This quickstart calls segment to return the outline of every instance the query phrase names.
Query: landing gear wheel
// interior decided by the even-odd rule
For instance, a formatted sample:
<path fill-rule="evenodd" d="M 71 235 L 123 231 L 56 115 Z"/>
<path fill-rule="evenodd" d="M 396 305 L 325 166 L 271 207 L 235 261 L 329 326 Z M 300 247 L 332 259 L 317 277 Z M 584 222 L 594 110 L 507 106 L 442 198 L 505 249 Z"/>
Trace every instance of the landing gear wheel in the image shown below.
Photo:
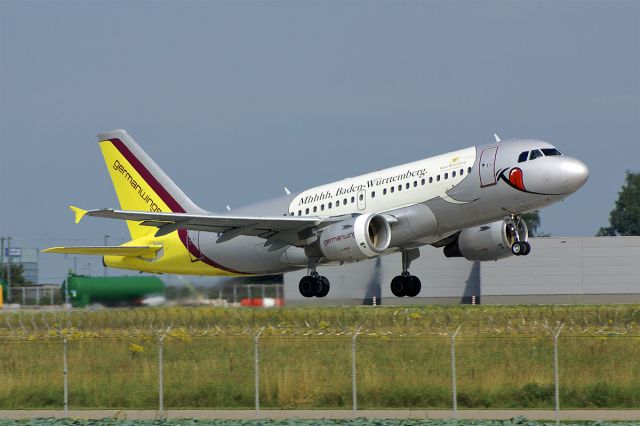
<path fill-rule="evenodd" d="M 511 251 L 513 255 L 518 256 L 524 255 L 523 254 L 525 250 L 525 245 L 521 242 L 517 241 L 519 242 L 514 242 L 511 247 Z"/>
<path fill-rule="evenodd" d="M 526 242 L 521 242 L 522 245 L 524 245 L 524 249 L 522 253 L 523 257 L 524 256 L 528 255 L 531 251 L 531 248 L 530 243 Z"/>
<path fill-rule="evenodd" d="M 307 297 L 311 297 L 315 296 L 318 292 L 319 288 L 318 284 L 318 280 L 314 277 L 310 276 L 305 276 L 300 279 L 299 285 L 299 290 L 302 296 Z"/>
<path fill-rule="evenodd" d="M 392 294 L 397 297 L 404 297 L 406 294 L 406 290 L 405 277 L 400 275 L 393 278 L 390 286 Z"/>
<path fill-rule="evenodd" d="M 406 295 L 409 297 L 413 297 L 417 296 L 420 292 L 421 288 L 421 282 L 419 278 L 415 276 L 412 275 L 404 277 L 407 285 L 406 290 Z"/>
<path fill-rule="evenodd" d="M 330 290 L 330 283 L 328 279 L 326 277 L 322 276 L 318 276 L 317 278 L 316 276 L 317 284 L 317 288 L 318 286 L 317 292 L 314 296 L 321 298 L 327 296 Z"/>

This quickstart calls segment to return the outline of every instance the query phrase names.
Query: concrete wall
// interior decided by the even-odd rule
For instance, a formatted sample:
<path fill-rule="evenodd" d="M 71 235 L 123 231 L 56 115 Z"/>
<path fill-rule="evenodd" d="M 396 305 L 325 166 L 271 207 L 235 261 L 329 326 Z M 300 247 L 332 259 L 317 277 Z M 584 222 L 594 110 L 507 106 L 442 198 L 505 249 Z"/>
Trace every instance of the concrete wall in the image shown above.
<path fill-rule="evenodd" d="M 392 278 L 401 272 L 400 254 L 394 254 L 375 259 L 339 266 L 319 267 L 318 272 L 326 276 L 331 281 L 331 293 L 324 299 L 302 297 L 297 290 L 299 279 L 307 272 L 301 271 L 284 274 L 285 299 L 289 305 L 314 303 L 319 304 L 371 304 L 374 295 L 378 304 L 385 304 L 470 303 L 472 296 L 477 296 L 482 304 L 501 303 L 640 303 L 640 237 L 595 237 L 591 238 L 539 238 L 531 240 L 532 252 L 528 257 L 512 257 L 495 262 L 471 262 L 464 259 L 446 259 L 441 250 L 430 246 L 421 248 L 421 257 L 411 265 L 410 271 L 422 280 L 422 291 L 417 298 L 395 298 L 388 288 Z"/>

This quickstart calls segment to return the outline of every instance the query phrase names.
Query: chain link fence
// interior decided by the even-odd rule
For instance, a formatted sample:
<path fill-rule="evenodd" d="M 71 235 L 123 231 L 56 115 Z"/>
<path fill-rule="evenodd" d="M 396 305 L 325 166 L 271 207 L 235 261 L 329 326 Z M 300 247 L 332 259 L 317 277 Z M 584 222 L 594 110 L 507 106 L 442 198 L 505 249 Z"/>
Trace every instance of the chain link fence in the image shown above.
<path fill-rule="evenodd" d="M 558 414 L 561 407 L 636 407 L 640 405 L 640 361 L 636 355 L 640 342 L 636 310 L 546 313 L 522 310 L 521 315 L 473 314 L 415 309 L 379 310 L 310 310 L 268 312 L 253 310 L 163 308 L 52 312 L 20 311 L 0 314 L 0 384 L 0 408 L 21 408 L 138 408 L 157 409 L 161 416 L 167 408 L 254 408 L 258 418 L 262 409 L 325 408 L 358 410 L 376 408 L 450 408 L 455 419 L 458 408 L 554 408 Z"/>

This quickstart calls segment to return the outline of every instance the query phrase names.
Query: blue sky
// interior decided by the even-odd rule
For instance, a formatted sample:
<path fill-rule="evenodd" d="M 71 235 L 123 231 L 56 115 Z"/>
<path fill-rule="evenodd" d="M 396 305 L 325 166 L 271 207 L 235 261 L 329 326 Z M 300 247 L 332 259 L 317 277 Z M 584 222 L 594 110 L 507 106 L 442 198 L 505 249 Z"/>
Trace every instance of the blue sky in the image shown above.
<path fill-rule="evenodd" d="M 217 211 L 282 194 L 284 185 L 294 191 L 356 174 L 491 141 L 495 131 L 504 138 L 530 137 L 546 140 L 588 164 L 592 175 L 586 186 L 566 201 L 542 210 L 542 229 L 556 236 L 590 236 L 606 223 L 627 169 L 640 170 L 640 2 L 634 1 L 138 1 L 26 1 L 0 0 L 0 235 L 14 235 L 16 245 L 35 247 L 68 244 L 101 244 L 107 233 L 114 243 L 127 236 L 125 224 L 95 219 L 74 226 L 68 203 L 90 208 L 118 206 L 96 143 L 96 132 L 125 127 L 169 175 L 202 207 Z M 65 273 L 61 255 L 41 255 L 41 280 L 55 282 Z M 78 264 L 97 273 L 102 271 L 98 258 L 80 259 Z"/>

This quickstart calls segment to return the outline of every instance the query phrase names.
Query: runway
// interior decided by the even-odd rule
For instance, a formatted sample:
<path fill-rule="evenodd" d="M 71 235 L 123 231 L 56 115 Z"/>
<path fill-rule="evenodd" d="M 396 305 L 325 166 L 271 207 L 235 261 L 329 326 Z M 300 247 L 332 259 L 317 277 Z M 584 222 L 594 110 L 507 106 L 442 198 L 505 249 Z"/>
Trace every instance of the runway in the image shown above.
<path fill-rule="evenodd" d="M 347 419 L 352 418 L 389 419 L 452 419 L 452 410 L 359 410 L 355 412 L 350 410 L 261 410 L 258 417 L 255 410 L 166 410 L 163 416 L 158 410 L 70 410 L 66 413 L 62 410 L 0 410 L 0 419 L 60 418 L 91 419 L 113 418 L 122 419 L 157 419 L 161 418 L 178 419 L 183 418 L 206 419 L 254 419 L 258 418 L 283 419 L 291 418 L 310 419 Z M 560 410 L 559 421 L 640 421 L 640 410 L 598 410 L 586 409 L 584 410 Z M 510 419 L 515 417 L 522 416 L 530 420 L 555 420 L 554 410 L 458 410 L 457 419 L 485 419 L 490 420 Z"/>

